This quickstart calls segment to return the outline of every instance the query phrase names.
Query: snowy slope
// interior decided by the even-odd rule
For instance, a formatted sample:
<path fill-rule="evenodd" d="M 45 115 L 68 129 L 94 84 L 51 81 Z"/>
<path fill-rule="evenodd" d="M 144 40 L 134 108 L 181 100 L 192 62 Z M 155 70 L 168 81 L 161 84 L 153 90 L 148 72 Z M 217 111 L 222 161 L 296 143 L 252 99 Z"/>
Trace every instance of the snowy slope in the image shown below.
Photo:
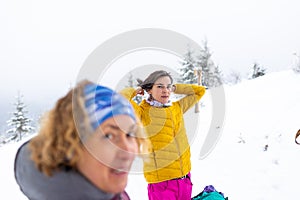
<path fill-rule="evenodd" d="M 300 153 L 300 146 L 295 145 L 293 136 L 300 127 L 299 120 L 300 102 L 300 75 L 296 75 L 291 71 L 284 71 L 286 72 L 274 73 L 249 81 L 245 81 L 236 86 L 226 88 L 226 119 L 222 137 L 212 154 L 203 160 L 193 159 L 193 171 L 198 171 L 194 175 L 194 190 L 200 188 L 207 184 L 213 184 L 233 199 L 294 199 L 297 194 L 297 181 L 300 177 L 296 170 L 300 168 L 300 162 L 296 153 Z M 244 144 L 238 143 L 240 134 L 245 141 Z M 269 146 L 267 151 L 263 151 L 266 144 Z"/>
<path fill-rule="evenodd" d="M 221 137 L 213 151 L 203 159 L 199 159 L 200 150 L 211 123 L 212 114 L 210 91 L 207 92 L 202 101 L 204 105 L 199 114 L 195 114 L 192 110 L 185 115 L 187 130 L 191 129 L 190 119 L 199 119 L 197 136 L 191 138 L 192 164 L 193 195 L 197 194 L 207 185 L 212 184 L 232 200 L 267 200 L 298 199 L 298 182 L 300 178 L 300 174 L 296 171 L 300 169 L 299 155 L 300 151 L 300 146 L 294 143 L 295 132 L 300 128 L 299 118 L 300 106 L 300 74 L 295 74 L 291 71 L 283 71 L 281 72 L 271 73 L 253 80 L 245 80 L 234 86 L 225 86 L 225 103 L 226 107 L 225 120 L 222 128 Z M 16 149 L 20 144 L 13 144 L 0 147 L 0 186 L 2 199 L 26 199 L 19 190 L 14 180 L 13 169 L 13 162 Z M 127 190 L 133 200 L 140 200 L 147 199 L 147 186 L 142 174 L 131 173 Z M 242 138 L 246 143 L 239 143 Z M 263 150 L 268 145 L 267 151 Z"/>

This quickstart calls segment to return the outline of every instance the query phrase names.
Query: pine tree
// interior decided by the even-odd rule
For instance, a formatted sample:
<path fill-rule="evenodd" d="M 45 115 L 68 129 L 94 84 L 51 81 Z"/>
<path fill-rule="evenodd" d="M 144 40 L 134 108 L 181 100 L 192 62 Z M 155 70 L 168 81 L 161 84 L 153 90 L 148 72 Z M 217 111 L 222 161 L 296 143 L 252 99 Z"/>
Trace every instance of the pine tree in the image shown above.
<path fill-rule="evenodd" d="M 201 69 L 197 66 L 194 58 L 194 51 L 188 46 L 187 52 L 184 55 L 183 61 L 181 62 L 181 66 L 179 69 L 179 73 L 181 74 L 181 78 L 179 81 L 183 83 L 190 84 L 195 84 L 202 85 L 201 82 L 201 75 L 198 73 L 201 73 Z M 199 111 L 199 105 L 197 102 L 195 105 L 195 113 L 198 113 Z"/>
<path fill-rule="evenodd" d="M 188 47 L 187 51 L 184 55 L 183 61 L 181 63 L 181 67 L 179 68 L 179 72 L 181 76 L 179 77 L 181 77 L 179 81 L 183 83 L 192 84 L 198 83 L 197 82 L 197 75 L 196 77 L 194 70 L 195 72 L 195 61 L 193 57 L 193 51 Z"/>
<path fill-rule="evenodd" d="M 134 84 L 134 78 L 132 74 L 133 73 L 130 73 L 128 79 L 128 87 L 132 87 L 133 88 L 137 86 L 138 85 Z M 134 100 L 138 105 L 142 100 L 143 99 L 142 96 L 138 95 L 137 95 L 133 98 L 133 102 Z"/>
<path fill-rule="evenodd" d="M 293 65 L 293 71 L 296 73 L 300 73 L 300 56 L 297 55 L 297 53 L 294 53 L 295 57 L 295 63 Z"/>
<path fill-rule="evenodd" d="M 238 139 L 239 137 L 238 143 L 240 143 L 245 144 L 246 142 L 243 136 L 242 137 L 242 133 L 241 132 L 239 136 Z"/>
<path fill-rule="evenodd" d="M 202 85 L 206 86 L 207 88 L 216 87 L 222 84 L 222 77 L 221 72 L 218 66 L 215 66 L 214 62 L 212 60 L 212 54 L 209 49 L 207 40 L 204 40 L 203 42 L 203 46 L 200 50 L 200 51 L 196 57 L 196 66 L 199 66 L 202 70 Z"/>
<path fill-rule="evenodd" d="M 239 72 L 233 71 L 232 71 L 227 78 L 227 83 L 233 85 L 237 84 L 237 83 L 241 82 L 241 76 Z"/>
<path fill-rule="evenodd" d="M 18 95 L 16 99 L 16 103 L 14 103 L 16 109 L 13 113 L 13 115 L 10 120 L 7 121 L 7 125 L 12 128 L 6 131 L 6 142 L 14 141 L 18 141 L 22 140 L 23 136 L 28 135 L 33 132 L 36 129 L 30 125 L 32 119 L 28 118 L 26 115 L 28 112 L 24 103 L 22 100 L 23 96 L 18 93 Z"/>
<path fill-rule="evenodd" d="M 210 87 L 216 87 L 220 86 L 223 82 L 222 77 L 222 73 L 220 69 L 219 70 L 219 66 L 215 66 L 215 67 L 210 79 Z"/>
<path fill-rule="evenodd" d="M 252 68 L 252 74 L 250 78 L 251 79 L 258 78 L 256 77 L 264 76 L 266 73 L 266 69 L 260 66 L 256 63 L 255 62 Z"/>
<path fill-rule="evenodd" d="M 203 47 L 199 48 L 201 49 L 196 49 L 200 52 L 195 56 L 194 50 L 193 50 L 188 46 L 187 52 L 184 55 L 183 61 L 181 63 L 181 67 L 179 68 L 179 72 L 181 76 L 180 82 L 191 84 L 196 84 L 206 86 L 207 88 L 216 87 L 222 84 L 222 77 L 221 72 L 218 66 L 215 66 L 215 65 L 211 58 L 212 54 L 209 49 L 207 44 L 207 40 L 206 39 L 203 43 Z M 199 112 L 198 104 L 196 104 L 195 109 L 195 113 Z M 199 72 L 201 72 L 201 77 L 199 74 Z M 199 76 L 201 80 L 197 79 L 199 78 Z"/>
<path fill-rule="evenodd" d="M 128 79 L 128 87 L 134 87 L 134 81 L 132 73 L 130 73 Z"/>

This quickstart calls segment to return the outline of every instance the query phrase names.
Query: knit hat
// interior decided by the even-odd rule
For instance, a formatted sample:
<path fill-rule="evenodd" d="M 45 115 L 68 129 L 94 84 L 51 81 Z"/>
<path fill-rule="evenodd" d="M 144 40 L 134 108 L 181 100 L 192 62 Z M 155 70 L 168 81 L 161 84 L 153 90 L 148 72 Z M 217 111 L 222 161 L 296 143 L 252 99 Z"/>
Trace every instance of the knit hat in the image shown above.
<path fill-rule="evenodd" d="M 91 122 L 91 126 L 95 131 L 99 125 L 100 125 L 107 119 L 117 115 L 127 115 L 131 117 L 136 122 L 136 117 L 134 111 L 130 102 L 125 99 L 121 94 L 117 93 L 110 89 L 106 87 L 92 84 L 85 85 L 84 91 L 85 107 Z"/>

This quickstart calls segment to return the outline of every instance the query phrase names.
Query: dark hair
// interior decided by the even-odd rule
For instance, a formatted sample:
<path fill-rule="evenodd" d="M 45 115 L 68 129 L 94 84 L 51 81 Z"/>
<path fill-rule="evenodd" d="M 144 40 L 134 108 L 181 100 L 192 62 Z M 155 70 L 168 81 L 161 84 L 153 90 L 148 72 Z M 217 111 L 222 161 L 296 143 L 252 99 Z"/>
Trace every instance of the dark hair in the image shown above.
<path fill-rule="evenodd" d="M 143 81 L 141 79 L 137 79 L 138 83 L 138 87 L 139 86 L 143 89 L 147 91 L 150 91 L 148 90 L 152 89 L 153 85 L 154 85 L 155 81 L 162 77 L 168 76 L 170 78 L 171 82 L 171 84 L 173 83 L 173 79 L 171 75 L 167 72 L 163 70 L 159 70 L 157 71 L 156 71 L 152 73 Z"/>

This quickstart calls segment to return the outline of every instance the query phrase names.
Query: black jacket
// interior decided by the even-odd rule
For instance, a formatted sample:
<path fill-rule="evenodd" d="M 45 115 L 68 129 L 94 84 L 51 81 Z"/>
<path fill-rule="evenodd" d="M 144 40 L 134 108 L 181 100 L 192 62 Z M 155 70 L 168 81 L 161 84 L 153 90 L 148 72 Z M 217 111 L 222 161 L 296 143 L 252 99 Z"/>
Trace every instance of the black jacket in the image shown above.
<path fill-rule="evenodd" d="M 73 169 L 66 169 L 59 172 L 55 173 L 50 177 L 48 177 L 39 171 L 36 167 L 34 163 L 30 158 L 30 151 L 28 147 L 28 141 L 19 148 L 17 154 L 16 154 L 14 170 L 15 174 L 15 178 L 22 192 L 31 200 L 99 200 L 130 200 L 126 192 L 116 195 L 103 192 L 95 186 L 93 184 L 77 171 Z"/>

